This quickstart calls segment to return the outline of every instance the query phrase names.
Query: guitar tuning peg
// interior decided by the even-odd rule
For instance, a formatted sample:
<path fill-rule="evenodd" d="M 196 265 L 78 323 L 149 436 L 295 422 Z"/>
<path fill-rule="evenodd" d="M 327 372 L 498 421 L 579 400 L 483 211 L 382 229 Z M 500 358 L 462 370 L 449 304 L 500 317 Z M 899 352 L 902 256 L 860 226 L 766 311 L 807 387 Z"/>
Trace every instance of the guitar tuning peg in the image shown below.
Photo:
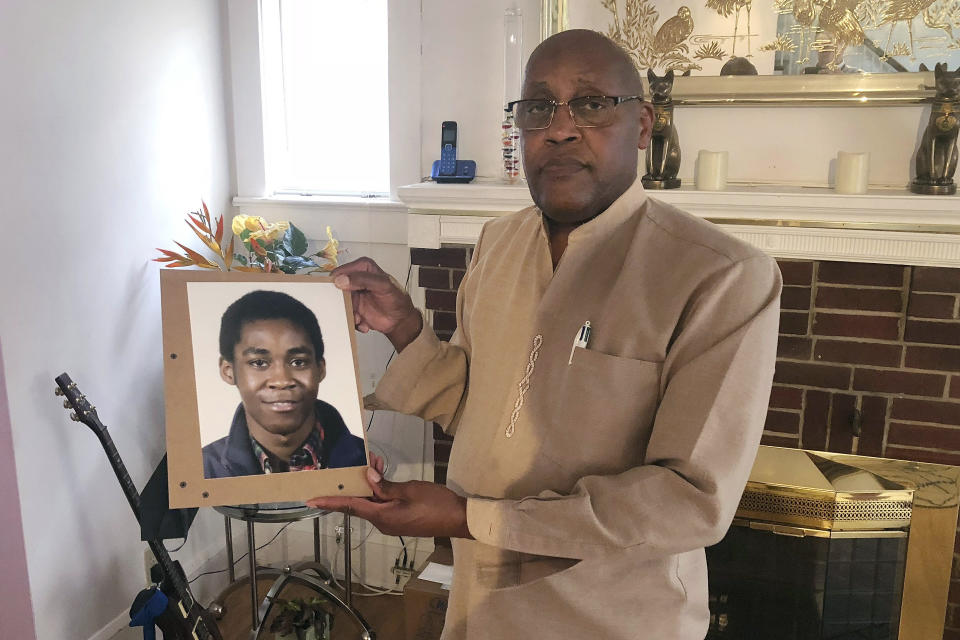
<path fill-rule="evenodd" d="M 59 387 L 55 387 L 54 392 L 55 396 L 63 396 L 64 394 L 63 390 Z"/>
<path fill-rule="evenodd" d="M 80 421 L 80 417 L 75 413 L 71 413 L 70 415 L 70 419 L 73 421 L 78 422 Z"/>
<path fill-rule="evenodd" d="M 63 406 L 65 409 L 69 409 L 71 408 L 71 404 L 68 399 L 63 401 Z"/>

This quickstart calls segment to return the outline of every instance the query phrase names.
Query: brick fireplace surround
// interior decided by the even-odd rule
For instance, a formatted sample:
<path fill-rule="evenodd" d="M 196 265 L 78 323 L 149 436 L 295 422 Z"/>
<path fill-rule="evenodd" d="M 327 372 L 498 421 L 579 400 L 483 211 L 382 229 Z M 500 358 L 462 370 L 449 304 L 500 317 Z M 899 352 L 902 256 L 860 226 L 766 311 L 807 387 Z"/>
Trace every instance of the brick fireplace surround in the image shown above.
<path fill-rule="evenodd" d="M 954 268 L 800 260 L 778 260 L 784 281 L 777 366 L 763 437 L 764 444 L 960 465 L 960 269 Z M 468 265 L 471 247 L 447 247 L 436 249 L 411 248 L 411 262 L 419 267 L 419 286 L 425 289 L 425 302 L 438 336 L 448 340 L 455 328 L 455 293 Z M 960 640 L 960 539 L 958 535 L 943 640 Z M 435 482 L 444 482 L 451 441 L 435 426 Z M 854 425 L 859 422 L 860 437 L 854 438 Z"/>

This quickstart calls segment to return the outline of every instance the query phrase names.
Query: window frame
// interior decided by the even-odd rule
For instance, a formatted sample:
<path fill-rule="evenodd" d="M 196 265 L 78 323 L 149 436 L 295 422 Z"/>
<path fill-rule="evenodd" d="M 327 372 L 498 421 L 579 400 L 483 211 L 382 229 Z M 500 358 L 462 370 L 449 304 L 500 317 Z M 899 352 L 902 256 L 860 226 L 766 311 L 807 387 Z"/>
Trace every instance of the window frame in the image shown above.
<path fill-rule="evenodd" d="M 291 194 L 277 193 L 267 160 L 268 124 L 263 96 L 264 76 L 264 46 L 261 26 L 264 12 L 272 10 L 279 0 L 227 0 L 227 20 L 231 87 L 236 191 L 238 198 L 260 198 L 290 200 Z M 418 182 L 422 175 L 420 165 L 420 68 L 420 43 L 421 13 L 420 0 L 388 0 L 388 66 L 390 198 L 351 196 L 302 196 L 330 201 L 373 203 L 377 201 L 397 203 L 397 187 Z"/>

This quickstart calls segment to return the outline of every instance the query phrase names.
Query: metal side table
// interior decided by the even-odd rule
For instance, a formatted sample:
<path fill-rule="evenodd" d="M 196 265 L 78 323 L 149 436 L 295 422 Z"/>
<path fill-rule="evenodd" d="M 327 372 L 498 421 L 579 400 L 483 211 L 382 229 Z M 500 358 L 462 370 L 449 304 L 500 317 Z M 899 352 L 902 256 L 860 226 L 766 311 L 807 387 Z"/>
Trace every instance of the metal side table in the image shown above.
<path fill-rule="evenodd" d="M 251 625 L 250 640 L 258 640 L 263 632 L 263 626 L 280 592 L 289 584 L 297 584 L 310 588 L 342 610 L 361 629 L 359 640 L 375 640 L 376 635 L 369 625 L 352 606 L 352 581 L 350 515 L 344 514 L 344 537 L 345 597 L 341 598 L 330 586 L 334 577 L 321 559 L 319 518 L 332 512 L 308 507 L 299 503 L 266 503 L 262 504 L 228 506 L 215 506 L 215 510 L 224 515 L 228 569 L 230 585 L 237 584 L 235 574 L 231 519 L 246 521 L 247 529 L 251 603 Z M 314 561 L 305 561 L 282 569 L 256 566 L 255 523 L 289 523 L 306 519 L 313 519 L 314 549 Z M 257 576 L 276 576 L 275 580 L 262 602 L 258 602 Z M 308 575 L 307 571 L 313 572 L 316 577 Z"/>

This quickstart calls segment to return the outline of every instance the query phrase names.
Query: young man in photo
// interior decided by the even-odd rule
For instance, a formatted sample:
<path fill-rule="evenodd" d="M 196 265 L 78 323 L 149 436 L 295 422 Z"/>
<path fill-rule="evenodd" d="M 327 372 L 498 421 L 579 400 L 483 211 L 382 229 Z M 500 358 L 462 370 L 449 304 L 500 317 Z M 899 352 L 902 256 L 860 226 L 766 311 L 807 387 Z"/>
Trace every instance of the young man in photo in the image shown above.
<path fill-rule="evenodd" d="M 222 315 L 219 339 L 219 371 L 223 381 L 237 387 L 241 400 L 234 414 L 228 435 L 203 447 L 204 474 L 206 479 L 366 465 L 364 440 L 350 433 L 338 411 L 331 405 L 317 398 L 318 387 L 326 374 L 323 339 L 316 316 L 298 300 L 284 293 L 261 290 L 249 293 L 232 303 Z"/>

